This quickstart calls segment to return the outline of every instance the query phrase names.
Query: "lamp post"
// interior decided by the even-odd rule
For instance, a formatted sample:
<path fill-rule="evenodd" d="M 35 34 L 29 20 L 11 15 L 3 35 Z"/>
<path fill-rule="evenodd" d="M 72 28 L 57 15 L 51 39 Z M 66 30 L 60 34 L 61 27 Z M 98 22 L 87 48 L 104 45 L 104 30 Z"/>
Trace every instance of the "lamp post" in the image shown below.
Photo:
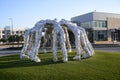
<path fill-rule="evenodd" d="M 14 47 L 14 43 L 13 36 L 13 20 L 14 19 L 10 18 L 9 19 L 11 22 L 12 34 L 11 32 L 12 38 L 12 47 Z"/>

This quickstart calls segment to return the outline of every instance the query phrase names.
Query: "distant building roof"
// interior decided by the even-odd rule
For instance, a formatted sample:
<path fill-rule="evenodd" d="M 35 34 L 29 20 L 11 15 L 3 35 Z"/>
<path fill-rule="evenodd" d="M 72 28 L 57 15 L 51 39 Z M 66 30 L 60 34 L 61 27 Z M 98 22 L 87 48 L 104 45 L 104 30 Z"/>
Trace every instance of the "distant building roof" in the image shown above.
<path fill-rule="evenodd" d="M 75 22 L 79 21 L 77 22 L 83 22 L 97 20 L 105 20 L 109 17 L 114 18 L 120 18 L 120 14 L 113 13 L 99 12 L 93 11 L 95 12 L 92 12 L 84 14 L 77 16 L 71 18 L 71 21 L 77 21 Z"/>

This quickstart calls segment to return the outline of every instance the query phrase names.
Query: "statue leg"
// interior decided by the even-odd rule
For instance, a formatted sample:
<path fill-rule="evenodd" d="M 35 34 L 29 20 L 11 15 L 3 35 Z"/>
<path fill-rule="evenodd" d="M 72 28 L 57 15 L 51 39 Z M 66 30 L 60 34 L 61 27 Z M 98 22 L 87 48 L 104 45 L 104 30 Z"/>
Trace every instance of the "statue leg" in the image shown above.
<path fill-rule="evenodd" d="M 82 56 L 82 58 L 86 58 L 91 56 L 91 53 L 87 45 L 87 43 L 83 32 L 81 31 L 80 30 L 81 35 L 80 38 L 82 47 L 85 52 Z"/>
<path fill-rule="evenodd" d="M 34 36 L 35 36 L 33 32 L 31 32 L 29 38 L 29 43 L 27 44 L 29 44 L 27 48 L 26 54 L 29 56 L 31 56 L 32 52 L 32 49 L 34 40 Z"/>
<path fill-rule="evenodd" d="M 88 39 L 87 42 L 89 49 L 91 51 L 92 57 L 95 53 L 94 50 L 90 42 L 89 41 Z"/>
<path fill-rule="evenodd" d="M 66 40 L 66 45 L 68 49 L 68 52 L 71 52 L 72 51 L 70 43 L 69 38 L 68 32 L 66 27 L 62 27 L 64 31 Z"/>
<path fill-rule="evenodd" d="M 60 34 L 60 44 L 62 48 L 63 58 L 63 62 L 67 62 L 68 60 L 67 52 L 65 42 L 65 36 L 63 31 L 61 31 Z"/>
<path fill-rule="evenodd" d="M 54 33 L 53 36 L 53 61 L 56 62 L 57 62 L 57 33 Z"/>
<path fill-rule="evenodd" d="M 31 60 L 35 61 L 36 62 L 40 62 L 40 60 L 38 56 L 36 55 L 38 55 L 38 51 L 40 46 L 42 33 L 42 30 L 39 31 L 38 29 L 35 34 L 35 43 L 33 49 L 32 55 L 31 56 Z"/>
<path fill-rule="evenodd" d="M 88 39 L 87 35 L 84 29 L 82 27 L 82 30 L 84 34 L 88 47 L 91 52 L 92 55 L 96 54 L 95 53 L 93 48 L 89 40 Z"/>
<path fill-rule="evenodd" d="M 45 32 L 45 35 L 43 37 L 43 52 L 46 53 L 47 53 L 46 48 L 47 38 L 47 34 Z"/>
<path fill-rule="evenodd" d="M 80 30 L 81 32 L 82 30 L 82 34 L 84 38 L 84 40 L 86 43 L 86 47 L 88 48 L 89 52 L 88 54 L 84 55 L 84 58 L 88 56 L 93 56 L 95 53 L 93 48 L 87 37 L 85 30 L 83 28 L 79 28 Z"/>
<path fill-rule="evenodd" d="M 27 31 L 24 36 L 24 42 L 23 47 L 20 54 L 20 58 L 29 58 L 29 56 L 25 55 L 27 51 L 29 40 L 30 35 L 29 34 Z"/>
<path fill-rule="evenodd" d="M 80 35 L 81 34 L 77 33 L 75 35 L 75 44 L 77 52 L 76 56 L 72 59 L 79 60 L 81 60 L 81 54 L 82 52 L 81 47 L 80 43 L 81 45 L 80 39 Z"/>
<path fill-rule="evenodd" d="M 51 49 L 53 46 L 53 33 L 50 34 L 51 40 L 50 38 L 51 44 L 50 42 Z"/>

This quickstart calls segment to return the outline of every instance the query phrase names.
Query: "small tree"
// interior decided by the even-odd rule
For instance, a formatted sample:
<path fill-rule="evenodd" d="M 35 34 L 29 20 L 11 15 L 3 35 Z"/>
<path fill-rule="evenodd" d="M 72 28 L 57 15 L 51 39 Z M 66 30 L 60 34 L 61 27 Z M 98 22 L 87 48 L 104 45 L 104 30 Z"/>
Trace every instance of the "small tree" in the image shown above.
<path fill-rule="evenodd" d="M 20 36 L 16 35 L 15 38 L 15 40 L 18 44 L 20 41 Z"/>
<path fill-rule="evenodd" d="M 11 35 L 8 39 L 9 42 L 15 42 L 15 39 L 16 35 Z"/>
<path fill-rule="evenodd" d="M 1 40 L 0 38 L 0 42 L 6 43 L 7 41 L 7 39 L 2 38 Z"/>
<path fill-rule="evenodd" d="M 0 39 L 0 42 L 2 42 L 2 39 Z"/>
<path fill-rule="evenodd" d="M 20 41 L 21 43 L 25 40 L 24 39 L 23 35 L 20 35 Z M 23 44 L 22 45 L 23 47 Z"/>
<path fill-rule="evenodd" d="M 24 41 L 24 39 L 23 35 L 18 36 L 20 37 L 19 40 L 20 38 L 20 42 Z"/>
<path fill-rule="evenodd" d="M 22 35 L 18 36 L 20 35 L 11 35 L 8 39 L 9 42 L 17 42 L 18 44 L 19 47 L 19 43 L 23 41 L 23 36 Z"/>
<path fill-rule="evenodd" d="M 0 39 L 0 44 L 2 41 L 2 39 Z"/>
<path fill-rule="evenodd" d="M 18 46 L 19 48 L 20 36 L 17 35 L 15 36 L 15 40 L 18 44 Z"/>

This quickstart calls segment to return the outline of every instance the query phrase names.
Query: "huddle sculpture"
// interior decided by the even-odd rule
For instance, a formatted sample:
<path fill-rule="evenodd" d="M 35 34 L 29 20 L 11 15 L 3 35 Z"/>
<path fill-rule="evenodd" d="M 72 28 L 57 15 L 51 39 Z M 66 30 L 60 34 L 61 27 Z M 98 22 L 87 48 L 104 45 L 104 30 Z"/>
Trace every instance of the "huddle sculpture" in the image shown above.
<path fill-rule="evenodd" d="M 51 42 L 53 50 L 53 61 L 56 62 L 57 60 L 57 50 L 58 44 L 60 44 L 63 55 L 63 62 L 67 62 L 68 60 L 68 56 L 67 52 L 71 52 L 72 51 L 71 46 L 69 39 L 69 37 L 68 30 L 69 30 L 74 34 L 75 40 L 76 55 L 75 56 L 73 59 L 78 60 L 84 59 L 90 57 L 94 55 L 95 53 L 92 46 L 87 37 L 86 33 L 84 29 L 76 25 L 76 24 L 66 20 L 62 19 L 62 20 L 58 22 L 57 20 L 42 20 L 36 23 L 34 27 L 26 31 L 24 37 L 24 42 L 23 47 L 20 54 L 20 58 L 30 58 L 31 60 L 32 61 L 39 62 L 41 61 L 39 57 L 38 56 L 38 52 L 41 42 L 42 36 L 44 40 L 43 46 L 44 44 L 43 48 L 44 48 L 47 40 L 45 39 L 47 39 L 47 35 L 49 35 L 51 39 Z M 44 37 L 42 34 L 43 31 L 45 31 L 44 33 Z M 84 50 L 84 54 L 83 52 Z"/>

